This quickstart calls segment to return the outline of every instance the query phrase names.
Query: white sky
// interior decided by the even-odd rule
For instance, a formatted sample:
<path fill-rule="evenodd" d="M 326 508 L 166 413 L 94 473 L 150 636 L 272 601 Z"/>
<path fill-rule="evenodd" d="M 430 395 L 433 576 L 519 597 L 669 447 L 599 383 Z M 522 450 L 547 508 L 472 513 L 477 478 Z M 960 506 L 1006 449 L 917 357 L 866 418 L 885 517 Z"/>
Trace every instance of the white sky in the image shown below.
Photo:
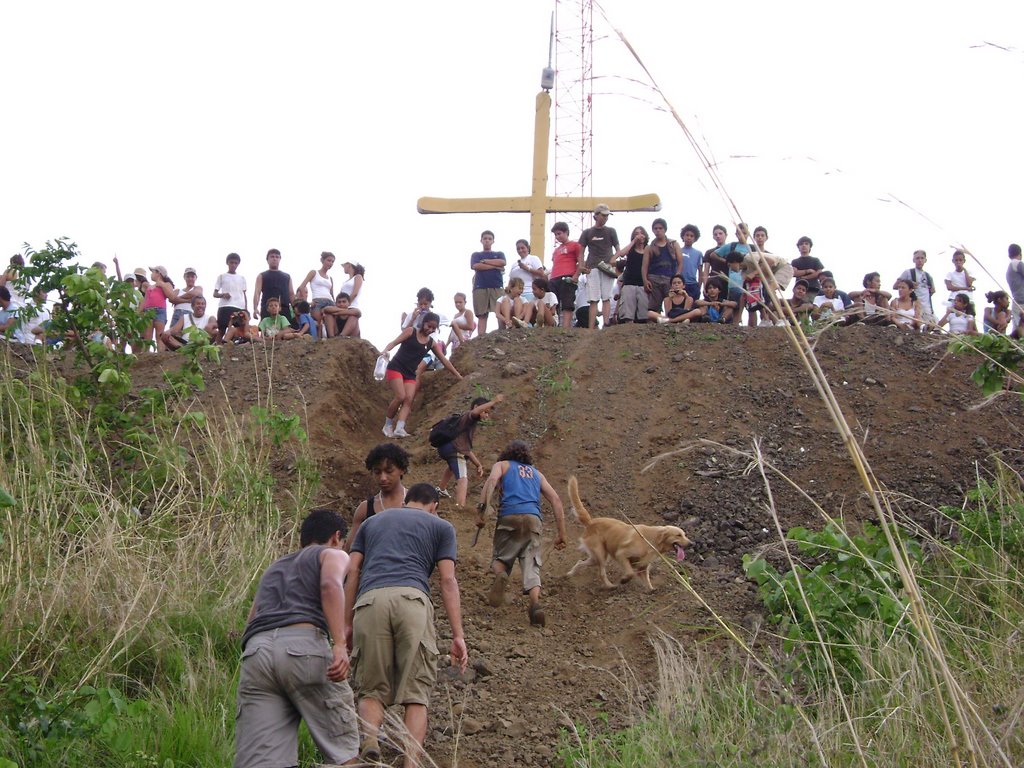
<path fill-rule="evenodd" d="M 0 5 L 0 91 L 5 117 L 0 139 L 0 248 L 13 253 L 65 234 L 80 244 L 86 263 L 119 255 L 123 269 L 165 264 L 177 280 L 186 266 L 195 266 L 208 295 L 229 251 L 240 252 L 251 289 L 269 247 L 278 247 L 297 285 L 325 249 L 366 266 L 363 335 L 380 347 L 398 333 L 398 318 L 424 284 L 435 290 L 437 310 L 450 315 L 452 293 L 470 288 L 469 257 L 485 227 L 497 233 L 497 248 L 513 254 L 515 239 L 529 236 L 524 215 L 421 216 L 415 210 L 418 196 L 526 195 L 530 188 L 534 99 L 547 58 L 551 0 L 353 3 L 329 2 L 36 2 Z M 865 271 L 879 270 L 888 287 L 919 247 L 929 251 L 928 268 L 939 283 L 950 267 L 951 244 L 965 244 L 1002 283 L 1008 242 L 1021 242 L 1022 97 L 1024 2 L 754 2 L 682 3 L 604 0 L 607 18 L 627 36 L 683 119 L 704 142 L 745 221 L 769 228 L 768 250 L 793 258 L 797 236 L 811 235 L 816 254 L 847 291 L 857 288 Z M 712 224 L 734 222 L 685 139 L 612 31 L 595 8 L 593 192 L 598 196 L 657 192 L 663 200 L 663 213 L 618 213 L 611 221 L 625 240 L 633 226 L 664 215 L 672 237 L 689 221 L 702 229 L 698 248 L 710 248 Z M 969 260 L 982 293 L 996 286 Z"/>

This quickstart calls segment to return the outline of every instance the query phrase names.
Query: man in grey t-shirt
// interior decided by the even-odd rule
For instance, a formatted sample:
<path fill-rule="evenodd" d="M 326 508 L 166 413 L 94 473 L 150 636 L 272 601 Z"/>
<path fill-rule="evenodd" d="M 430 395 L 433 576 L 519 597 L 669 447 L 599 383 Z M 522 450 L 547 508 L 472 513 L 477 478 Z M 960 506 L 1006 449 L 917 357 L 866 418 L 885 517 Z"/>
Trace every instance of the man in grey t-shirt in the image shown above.
<path fill-rule="evenodd" d="M 359 759 L 374 765 L 380 758 L 378 735 L 387 705 L 404 705 L 404 724 L 412 740 L 405 746 L 405 767 L 418 766 L 427 729 L 427 709 L 437 670 L 437 647 L 428 579 L 435 567 L 439 570 L 442 598 L 452 631 L 451 664 L 465 672 L 468 656 L 462 627 L 459 590 L 455 575 L 457 553 L 454 526 L 435 516 L 439 496 L 434 486 L 421 482 L 408 490 L 404 508 L 380 511 L 361 525 L 351 546 L 351 568 L 346 584 L 347 616 L 352 635 L 354 673 L 359 693 L 358 711 L 366 731 Z"/>
<path fill-rule="evenodd" d="M 1022 250 L 1019 244 L 1011 244 L 1008 248 L 1009 263 L 1006 274 L 1006 279 L 1012 301 L 1012 314 L 1015 332 L 1024 325 L 1024 261 L 1022 261 Z"/>
<path fill-rule="evenodd" d="M 341 548 L 346 528 L 343 518 L 333 510 L 319 509 L 308 514 L 300 529 L 300 550 L 274 561 L 262 575 L 242 639 L 243 650 L 237 698 L 235 768 L 259 768 L 270 765 L 298 765 L 298 721 L 305 721 L 312 738 L 327 761 L 336 764 L 355 764 L 359 746 L 352 691 L 348 683 L 349 659 L 345 640 L 347 633 L 343 586 L 350 558 Z"/>
<path fill-rule="evenodd" d="M 606 204 L 598 204 L 594 211 L 594 225 L 582 232 L 579 242 L 586 256 L 582 273 L 589 275 L 586 282 L 586 296 L 589 303 L 589 328 L 595 330 L 598 304 L 600 301 L 604 328 L 610 323 L 610 302 L 616 281 L 616 272 L 613 264 L 619 249 L 619 243 L 616 231 L 606 224 L 612 211 Z"/>

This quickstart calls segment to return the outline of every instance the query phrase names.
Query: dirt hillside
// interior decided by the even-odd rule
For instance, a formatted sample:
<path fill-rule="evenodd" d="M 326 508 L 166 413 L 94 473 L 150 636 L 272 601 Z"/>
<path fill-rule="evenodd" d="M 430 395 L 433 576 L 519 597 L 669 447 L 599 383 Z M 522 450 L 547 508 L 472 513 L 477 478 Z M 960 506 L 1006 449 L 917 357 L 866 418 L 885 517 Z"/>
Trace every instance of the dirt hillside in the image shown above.
<path fill-rule="evenodd" d="M 763 482 L 746 457 L 756 439 L 764 457 L 831 514 L 857 520 L 870 514 L 851 465 L 803 365 L 781 329 L 627 326 L 594 333 L 533 330 L 501 331 L 463 346 L 453 360 L 466 379 L 458 383 L 446 372 L 427 374 L 409 424 L 413 437 L 402 442 L 415 459 L 405 484 L 439 479 L 443 466 L 425 439 L 430 424 L 451 412 L 465 410 L 474 395 L 504 393 L 507 400 L 476 436 L 477 453 L 488 466 L 511 438 L 528 439 L 538 464 L 569 507 L 565 480 L 576 473 L 590 513 L 651 524 L 680 524 L 693 542 L 681 570 L 715 610 L 740 625 L 758 611 L 754 587 L 741 576 L 740 556 L 776 542 Z M 459 575 L 471 665 L 465 680 L 440 679 L 428 745 L 441 765 L 462 766 L 551 765 L 564 715 L 586 722 L 607 716 L 611 726 L 624 726 L 641 698 L 630 701 L 626 691 L 652 690 L 655 680 L 650 634 L 658 630 L 713 645 L 718 634 L 709 616 L 656 565 L 652 595 L 635 582 L 610 592 L 600 588 L 594 570 L 563 576 L 579 556 L 574 544 L 561 553 L 553 550 L 548 516 L 544 591 L 548 618 L 545 630 L 529 628 L 523 597 L 510 591 L 511 603 L 497 610 L 485 604 L 491 525 L 474 549 L 471 511 L 457 514 L 450 502 L 441 511 L 459 530 Z M 817 354 L 882 486 L 908 498 L 900 507 L 910 519 L 932 526 L 931 505 L 958 504 L 975 479 L 974 463 L 1005 447 L 1024 445 L 1022 403 L 1014 395 L 977 409 L 982 397 L 968 377 L 976 361 L 947 355 L 945 339 L 880 328 L 857 327 L 825 334 L 817 340 Z M 264 403 L 269 392 L 284 410 L 305 414 L 314 454 L 322 466 L 321 502 L 337 504 L 348 516 L 371 486 L 362 458 L 381 437 L 387 390 L 371 378 L 376 351 L 366 342 L 337 339 L 318 344 L 284 343 L 270 355 L 263 347 L 234 348 L 208 373 L 210 410 L 228 394 L 235 406 Z M 813 506 L 789 483 L 773 477 L 772 492 L 784 529 L 800 524 L 821 525 Z M 699 438 L 721 443 L 665 458 L 641 474 L 653 458 Z M 141 361 L 138 378 L 154 382 L 173 355 Z M 568 527 L 573 543 L 581 528 L 570 516 Z M 469 491 L 472 503 L 481 487 L 474 478 Z"/>

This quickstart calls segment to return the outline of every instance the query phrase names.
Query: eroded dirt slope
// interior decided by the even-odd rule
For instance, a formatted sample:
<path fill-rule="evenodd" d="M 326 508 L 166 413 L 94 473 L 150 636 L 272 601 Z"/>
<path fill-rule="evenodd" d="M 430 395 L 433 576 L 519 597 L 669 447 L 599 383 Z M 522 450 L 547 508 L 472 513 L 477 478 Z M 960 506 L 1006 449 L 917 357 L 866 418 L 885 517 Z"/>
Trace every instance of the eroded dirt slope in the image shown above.
<path fill-rule="evenodd" d="M 521 330 L 498 332 L 465 345 L 454 358 L 466 378 L 460 383 L 444 372 L 428 374 L 409 425 L 414 437 L 403 442 L 415 459 L 405 483 L 438 480 L 443 466 L 425 440 L 429 425 L 451 411 L 464 410 L 476 394 L 506 394 L 493 422 L 477 432 L 476 451 L 488 466 L 510 439 L 525 438 L 534 446 L 536 461 L 569 506 L 565 486 L 569 474 L 579 475 L 582 495 L 592 514 L 681 525 L 694 542 L 682 570 L 715 611 L 740 624 L 758 609 L 754 587 L 742 578 L 741 554 L 777 545 L 763 481 L 748 457 L 756 440 L 765 459 L 793 482 L 772 477 L 772 491 L 783 529 L 799 524 L 820 525 L 820 518 L 801 490 L 831 514 L 857 520 L 870 514 L 856 476 L 808 373 L 781 329 L 619 327 L 597 333 Z M 652 595 L 635 583 L 607 592 L 592 571 L 564 578 L 579 553 L 552 550 L 549 525 L 544 567 L 548 625 L 543 631 L 528 627 L 523 596 L 497 610 L 486 605 L 488 536 L 472 549 L 472 513 L 458 513 L 450 504 L 441 511 L 459 530 L 459 571 L 471 663 L 480 665 L 463 680 L 439 682 L 429 742 L 440 765 L 452 765 L 455 743 L 449 715 L 460 715 L 457 765 L 551 765 L 565 716 L 588 721 L 606 714 L 612 726 L 623 725 L 654 686 L 655 668 L 649 637 L 658 630 L 714 646 L 718 635 L 709 615 L 657 565 Z M 827 334 L 817 341 L 818 358 L 882 486 L 905 497 L 902 512 L 926 526 L 933 523 L 930 505 L 957 504 L 974 481 L 974 464 L 998 449 L 1023 445 L 1021 400 L 1011 396 L 979 409 L 980 393 L 967 378 L 976 361 L 948 356 L 942 338 L 911 336 L 892 329 L 854 328 Z M 363 341 L 333 340 L 319 344 L 285 343 L 270 356 L 263 348 L 235 349 L 209 371 L 208 406 L 212 410 L 228 396 L 236 407 L 264 403 L 270 391 L 279 407 L 305 414 L 313 449 L 322 469 L 321 500 L 350 513 L 371 486 L 362 462 L 367 451 L 378 442 L 388 393 L 370 377 L 376 351 Z M 140 363 L 139 378 L 155 382 L 168 357 Z M 700 439 L 716 442 L 665 458 L 643 473 L 653 458 Z M 581 528 L 570 518 L 572 540 Z M 480 489 L 473 480 L 471 502 Z"/>

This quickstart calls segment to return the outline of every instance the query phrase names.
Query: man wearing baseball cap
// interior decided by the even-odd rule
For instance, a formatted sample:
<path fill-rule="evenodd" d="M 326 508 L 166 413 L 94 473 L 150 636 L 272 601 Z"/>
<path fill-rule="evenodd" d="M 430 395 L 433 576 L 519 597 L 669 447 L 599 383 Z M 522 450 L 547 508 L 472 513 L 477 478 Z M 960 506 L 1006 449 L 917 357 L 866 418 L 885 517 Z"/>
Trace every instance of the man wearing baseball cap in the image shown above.
<path fill-rule="evenodd" d="M 586 254 L 583 273 L 588 275 L 586 286 L 587 298 L 589 305 L 589 328 L 596 329 L 597 303 L 602 302 L 602 314 L 604 326 L 608 325 L 610 314 L 610 301 L 617 277 L 613 262 L 619 249 L 619 243 L 616 231 L 606 225 L 611 212 L 608 206 L 602 203 L 597 205 L 594 210 L 594 226 L 585 230 L 580 237 L 579 243 Z"/>

